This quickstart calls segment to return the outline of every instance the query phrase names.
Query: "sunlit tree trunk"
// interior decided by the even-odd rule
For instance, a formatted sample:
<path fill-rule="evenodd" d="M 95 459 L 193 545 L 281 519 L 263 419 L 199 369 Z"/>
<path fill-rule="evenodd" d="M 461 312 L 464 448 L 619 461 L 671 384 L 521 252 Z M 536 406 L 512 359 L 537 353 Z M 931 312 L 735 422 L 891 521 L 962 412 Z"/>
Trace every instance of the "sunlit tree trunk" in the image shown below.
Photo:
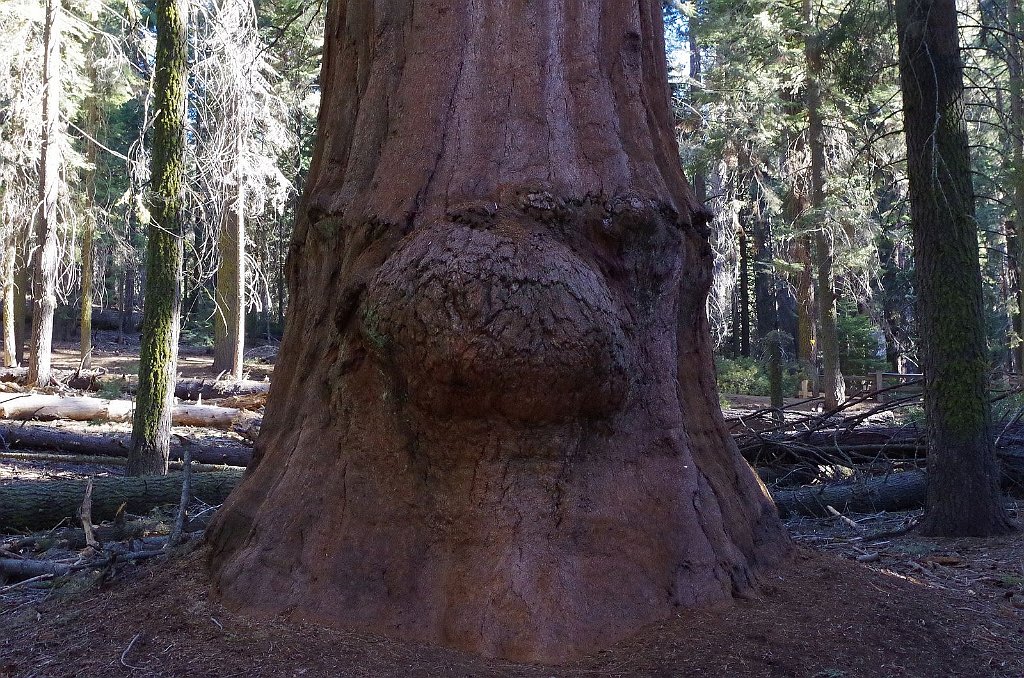
<path fill-rule="evenodd" d="M 36 248 L 33 255 L 33 290 L 34 308 L 29 362 L 28 383 L 46 387 L 51 382 L 51 354 L 54 314 L 56 308 L 57 246 L 57 206 L 60 182 L 62 124 L 60 120 L 60 101 L 62 89 L 61 72 L 61 41 L 62 21 L 60 0 L 47 0 L 44 33 L 44 74 L 42 152 L 40 164 L 40 201 L 36 230 Z"/>
<path fill-rule="evenodd" d="M 89 141 L 86 150 L 87 167 L 85 171 L 84 181 L 86 194 L 86 211 L 83 221 L 81 260 L 81 303 L 80 326 L 80 364 L 83 369 L 91 368 L 92 352 L 92 310 L 94 275 L 93 240 L 96 223 L 96 166 L 99 159 L 98 147 L 95 142 Z M 100 127 L 99 94 L 100 85 L 94 63 L 90 63 L 88 68 L 93 91 L 86 103 L 86 126 L 92 138 L 98 138 Z M 95 37 L 93 43 L 93 54 L 98 54 L 99 38 Z"/>
<path fill-rule="evenodd" d="M 8 233 L 4 248 L 3 259 L 3 295 L 2 299 L 3 327 L 3 359 L 5 367 L 17 367 L 18 365 L 15 303 L 16 305 L 15 284 L 15 277 L 17 253 L 16 235 L 12 228 Z"/>
<path fill-rule="evenodd" d="M 239 139 L 237 143 L 237 180 L 232 198 L 226 202 L 219 242 L 220 263 L 217 273 L 215 326 L 214 369 L 225 372 L 236 379 L 241 379 L 244 359 L 245 323 L 245 245 L 246 239 L 245 216 L 245 185 L 242 173 L 242 143 Z"/>

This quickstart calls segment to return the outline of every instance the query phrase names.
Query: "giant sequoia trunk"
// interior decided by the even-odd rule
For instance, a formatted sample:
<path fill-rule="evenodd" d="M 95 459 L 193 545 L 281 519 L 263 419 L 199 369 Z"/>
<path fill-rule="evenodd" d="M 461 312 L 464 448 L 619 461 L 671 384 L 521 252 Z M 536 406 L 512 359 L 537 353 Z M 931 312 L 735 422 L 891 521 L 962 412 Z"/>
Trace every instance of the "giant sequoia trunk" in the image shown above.
<path fill-rule="evenodd" d="M 290 312 L 254 466 L 219 514 L 210 538 L 215 588 L 230 605 L 266 614 L 280 613 L 503 657 L 556 662 L 612 643 L 647 623 L 751 591 L 762 571 L 789 549 L 775 509 L 726 432 L 718 406 L 704 304 L 712 270 L 706 219 L 681 173 L 669 107 L 660 2 L 576 2 L 377 3 L 351 0 L 329 3 L 319 138 L 290 254 Z"/>
<path fill-rule="evenodd" d="M 921 529 L 926 534 L 946 536 L 983 536 L 1007 532 L 1011 526 L 1000 497 L 999 470 L 993 448 L 987 390 L 988 360 L 986 348 L 983 299 L 967 133 L 964 118 L 963 79 L 955 0 L 900 0 L 896 3 L 904 110 L 922 361 L 925 375 L 925 406 L 928 429 L 928 479 L 927 506 Z"/>

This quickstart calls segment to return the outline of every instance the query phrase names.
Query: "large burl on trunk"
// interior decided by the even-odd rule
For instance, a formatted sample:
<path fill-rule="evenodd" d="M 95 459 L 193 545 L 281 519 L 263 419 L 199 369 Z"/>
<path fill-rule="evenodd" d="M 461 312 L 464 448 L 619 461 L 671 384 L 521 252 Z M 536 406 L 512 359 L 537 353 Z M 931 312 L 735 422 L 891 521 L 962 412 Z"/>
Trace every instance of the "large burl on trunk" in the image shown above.
<path fill-rule="evenodd" d="M 718 406 L 704 305 L 711 274 L 706 218 L 682 175 L 672 128 L 659 2 L 548 0 L 530 2 L 335 1 L 329 5 L 319 137 L 289 262 L 291 308 L 254 465 L 218 516 L 210 539 L 215 588 L 230 605 L 265 614 L 278 613 L 510 658 L 558 662 L 609 645 L 649 622 L 755 590 L 759 574 L 790 548 L 772 503 L 728 436 Z"/>

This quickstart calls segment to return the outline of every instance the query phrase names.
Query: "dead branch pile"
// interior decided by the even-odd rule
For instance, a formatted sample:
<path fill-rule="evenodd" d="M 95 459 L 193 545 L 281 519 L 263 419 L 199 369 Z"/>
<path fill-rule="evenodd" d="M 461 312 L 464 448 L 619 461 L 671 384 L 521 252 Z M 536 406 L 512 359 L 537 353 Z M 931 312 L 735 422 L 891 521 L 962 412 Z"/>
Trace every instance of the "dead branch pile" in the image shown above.
<path fill-rule="evenodd" d="M 768 484 L 782 515 L 828 516 L 831 509 L 861 513 L 915 509 L 923 506 L 927 482 L 926 467 L 927 439 L 923 425 L 906 415 L 905 409 L 917 396 L 869 406 L 869 401 L 877 399 L 877 394 L 865 393 L 834 410 L 820 413 L 794 411 L 792 405 L 783 412 L 767 409 L 729 417 L 730 429 L 741 452 Z M 1023 407 L 994 426 L 996 449 L 1002 463 L 1004 485 L 1011 488 L 1024 488 L 1024 411 Z"/>

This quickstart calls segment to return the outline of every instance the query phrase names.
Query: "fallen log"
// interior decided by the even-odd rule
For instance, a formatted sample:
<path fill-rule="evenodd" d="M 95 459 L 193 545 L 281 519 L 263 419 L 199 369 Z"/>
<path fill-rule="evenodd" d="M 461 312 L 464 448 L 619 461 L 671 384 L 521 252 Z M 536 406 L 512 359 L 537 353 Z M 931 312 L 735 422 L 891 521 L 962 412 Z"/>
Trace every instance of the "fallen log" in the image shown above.
<path fill-rule="evenodd" d="M 82 502 L 87 480 L 50 480 L 46 481 L 18 481 L 0 485 L 0 530 L 35 530 L 53 527 L 65 519 L 74 519 Z M 112 520 L 121 504 L 130 513 L 143 514 L 160 505 L 177 505 L 180 499 L 182 480 L 182 473 L 173 473 L 165 476 L 99 478 L 93 479 L 92 514 L 95 521 Z M 221 504 L 242 477 L 242 469 L 229 469 L 221 471 L 197 474 L 192 477 L 192 496 L 211 504 Z"/>
<path fill-rule="evenodd" d="M 830 506 L 842 513 L 875 513 L 883 511 L 898 511 L 918 509 L 925 505 L 927 478 L 925 471 L 904 471 L 855 483 L 829 484 L 789 491 L 775 491 L 773 497 L 781 517 L 785 518 L 797 515 L 824 517 L 831 515 L 826 507 Z"/>
<path fill-rule="evenodd" d="M 0 447 L 11 449 L 53 451 L 74 455 L 127 458 L 130 438 L 127 434 L 111 433 L 84 433 L 37 425 L 0 425 Z M 246 466 L 251 461 L 252 449 L 241 442 L 223 439 L 211 443 L 186 440 L 172 434 L 170 460 L 181 461 L 185 445 L 191 447 L 193 460 L 204 464 L 238 466 Z"/>
<path fill-rule="evenodd" d="M 195 401 L 199 399 L 208 400 L 269 393 L 270 381 L 242 380 L 195 379 L 178 379 L 175 385 L 175 397 L 181 400 Z M 123 393 L 135 393 L 137 386 L 137 378 L 103 373 L 87 371 L 70 375 L 66 382 L 69 387 L 80 390 L 97 391 L 109 384 L 120 388 Z"/>
<path fill-rule="evenodd" d="M 208 400 L 269 393 L 270 381 L 213 379 L 178 379 L 175 385 L 175 397 L 184 400 L 196 401 L 200 398 Z M 109 385 L 120 389 L 122 393 L 133 394 L 137 388 L 137 377 L 130 375 L 118 375 L 100 371 L 90 370 L 78 372 L 64 372 L 54 370 L 57 379 L 71 388 L 79 390 L 98 391 Z M 0 381 L 26 385 L 28 368 L 0 368 Z"/>
<path fill-rule="evenodd" d="M 125 466 L 127 462 L 127 457 L 72 455 L 58 453 L 36 452 L 12 452 L 0 451 L 0 460 L 5 460 L 13 462 L 86 465 Z M 192 473 L 200 473 L 224 470 L 233 466 L 225 464 L 208 464 L 192 461 L 191 466 Z M 176 471 L 182 469 L 184 465 L 182 461 L 173 460 L 169 461 L 169 470 Z"/>
<path fill-rule="evenodd" d="M 111 400 L 87 397 L 75 397 L 30 393 L 0 395 L 0 418 L 20 420 L 43 420 L 66 419 L 80 421 L 130 421 L 135 403 L 128 400 Z M 258 428 L 262 417 L 254 412 L 212 405 L 180 404 L 173 407 L 171 424 L 181 426 L 194 426 L 232 430 L 249 436 Z"/>

